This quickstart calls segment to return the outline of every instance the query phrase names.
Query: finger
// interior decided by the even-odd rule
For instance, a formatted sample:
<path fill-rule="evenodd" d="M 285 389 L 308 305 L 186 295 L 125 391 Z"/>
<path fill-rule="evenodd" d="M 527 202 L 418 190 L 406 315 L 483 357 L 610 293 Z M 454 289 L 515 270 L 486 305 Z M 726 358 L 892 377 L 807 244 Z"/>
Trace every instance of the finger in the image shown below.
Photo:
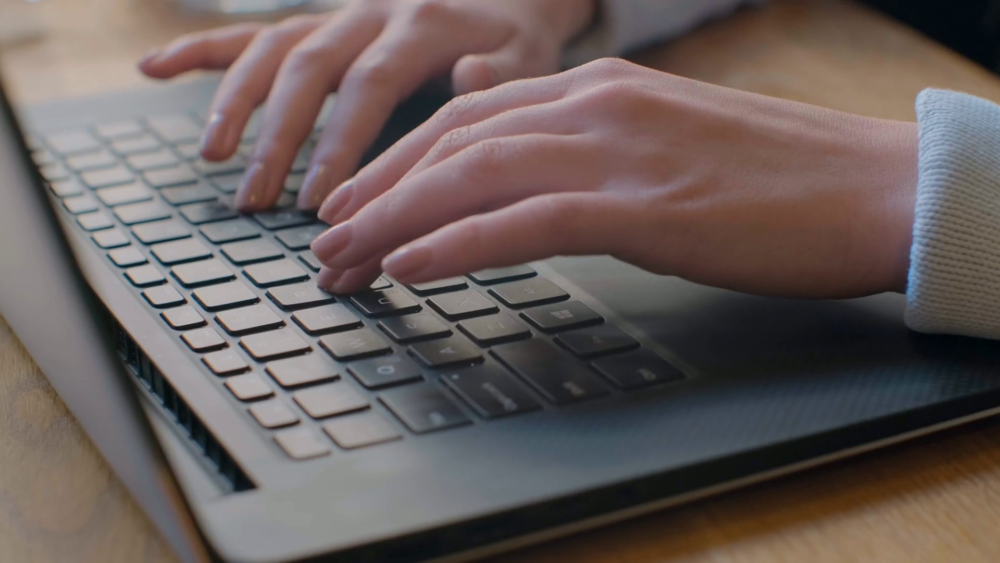
<path fill-rule="evenodd" d="M 492 139 L 473 145 L 441 164 L 411 178 L 378 198 L 364 208 L 351 220 L 332 228 L 314 241 L 312 249 L 321 262 L 328 267 L 345 270 L 356 266 L 375 254 L 393 250 L 454 221 L 544 193 L 593 190 L 600 175 L 587 142 L 580 137 L 535 134 L 516 137 Z"/>
<path fill-rule="evenodd" d="M 280 24 L 259 32 L 235 62 L 223 79 L 214 97 L 208 122 L 202 142 L 202 155 L 209 160 L 223 160 L 230 157 L 237 149 L 241 135 L 253 112 L 267 97 L 281 62 L 292 48 L 305 37 L 316 29 L 326 20 L 326 16 L 305 16 L 286 20 Z"/>
<path fill-rule="evenodd" d="M 519 37 L 513 39 L 501 48 L 489 53 L 471 54 L 462 57 L 455 65 L 452 74 L 453 89 L 457 95 L 486 90 L 510 81 L 547 75 L 558 69 L 531 47 L 527 40 Z"/>
<path fill-rule="evenodd" d="M 384 21 L 380 11 L 352 8 L 316 31 L 305 39 L 292 50 L 281 64 L 269 97 L 253 158 L 237 197 L 237 205 L 244 211 L 260 210 L 272 206 L 279 196 L 289 169 L 300 147 L 312 130 L 317 116 L 328 94 L 334 90 L 351 63 L 381 32 Z"/>
<path fill-rule="evenodd" d="M 346 270 L 338 270 L 327 268 L 322 269 L 317 279 L 317 283 L 321 288 L 338 295 L 350 294 L 370 288 L 371 284 L 381 275 L 381 261 L 386 257 L 384 253 L 373 257 L 360 266 Z"/>
<path fill-rule="evenodd" d="M 313 156 L 311 169 L 299 195 L 298 206 L 305 209 L 317 209 L 333 188 L 354 173 L 363 155 L 375 140 L 397 105 L 430 79 L 447 72 L 464 53 L 490 49 L 506 40 L 506 32 L 493 27 L 478 25 L 462 12 L 449 13 L 420 20 L 417 16 L 395 19 L 377 41 L 362 54 L 347 73 L 338 91 L 338 99 Z"/>
<path fill-rule="evenodd" d="M 436 280 L 489 268 L 510 266 L 561 255 L 619 255 L 631 253 L 630 245 L 642 240 L 639 213 L 635 206 L 605 193 L 545 194 L 487 214 L 470 217 L 447 226 L 390 254 L 382 263 L 384 271 L 401 283 L 410 284 Z"/>
<path fill-rule="evenodd" d="M 165 47 L 151 50 L 139 61 L 139 67 L 142 72 L 153 78 L 165 79 L 173 77 L 181 73 L 197 69 L 213 70 L 227 68 L 240 54 L 258 32 L 263 28 L 263 24 L 248 23 L 234 25 L 212 30 L 181 36 Z"/>

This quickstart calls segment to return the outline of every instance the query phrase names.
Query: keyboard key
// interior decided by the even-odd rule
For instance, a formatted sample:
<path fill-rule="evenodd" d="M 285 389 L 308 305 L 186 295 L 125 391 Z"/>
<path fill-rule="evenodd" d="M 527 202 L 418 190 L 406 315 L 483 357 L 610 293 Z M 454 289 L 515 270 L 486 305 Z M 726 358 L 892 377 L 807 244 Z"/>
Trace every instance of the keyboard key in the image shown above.
<path fill-rule="evenodd" d="M 348 361 L 361 358 L 385 354 L 391 351 L 391 348 L 385 340 L 371 329 L 364 328 L 348 332 L 325 336 L 320 339 L 320 344 L 336 359 L 342 361 Z"/>
<path fill-rule="evenodd" d="M 461 278 L 449 278 L 432 282 L 409 285 L 410 289 L 419 296 L 427 296 L 463 290 L 468 288 L 467 282 Z"/>
<path fill-rule="evenodd" d="M 369 290 L 378 291 L 386 289 L 393 287 L 393 284 L 387 280 L 384 276 L 380 276 L 369 286 Z"/>
<path fill-rule="evenodd" d="M 305 174 L 299 173 L 297 174 L 291 174 L 286 177 L 285 186 L 285 190 L 288 192 L 298 194 L 304 184 Z"/>
<path fill-rule="evenodd" d="M 314 272 L 319 272 L 322 266 L 322 264 L 311 250 L 303 252 L 299 255 L 299 260 L 305 264 L 308 268 Z"/>
<path fill-rule="evenodd" d="M 366 291 L 352 296 L 351 301 L 362 313 L 369 317 L 377 318 L 389 316 L 403 315 L 420 311 L 422 306 L 402 291 L 398 289 L 388 289 L 380 291 Z"/>
<path fill-rule="evenodd" d="M 499 307 L 489 299 L 477 291 L 473 290 L 462 291 L 435 296 L 427 301 L 429 305 L 448 319 L 453 321 L 492 314 L 499 312 Z"/>
<path fill-rule="evenodd" d="M 162 318 L 175 330 L 185 330 L 206 325 L 205 319 L 191 306 L 184 306 L 161 313 Z"/>
<path fill-rule="evenodd" d="M 126 158 L 126 163 L 134 170 L 141 172 L 178 165 L 180 161 L 176 155 L 171 151 L 165 148 L 157 151 L 133 155 Z"/>
<path fill-rule="evenodd" d="M 66 197 L 76 196 L 84 193 L 84 188 L 77 180 L 73 179 L 54 181 L 50 183 L 50 188 L 56 196 L 61 198 Z"/>
<path fill-rule="evenodd" d="M 94 212 L 100 209 L 99 204 L 88 194 L 67 198 L 63 200 L 63 205 L 70 213 L 75 215 Z"/>
<path fill-rule="evenodd" d="M 449 338 L 411 345 L 411 353 L 425 365 L 432 368 L 441 368 L 462 365 L 469 365 L 483 361 L 483 358 L 480 350 L 462 337 L 454 336 Z"/>
<path fill-rule="evenodd" d="M 109 228 L 115 225 L 113 222 L 105 213 L 98 211 L 77 216 L 77 223 L 86 231 L 91 232 Z"/>
<path fill-rule="evenodd" d="M 134 247 L 127 247 L 114 250 L 108 253 L 109 259 L 118 266 L 124 268 L 141 265 L 147 263 L 146 257 L 139 250 Z"/>
<path fill-rule="evenodd" d="M 216 244 L 221 244 L 260 237 L 259 229 L 244 218 L 206 224 L 199 228 L 200 232 L 210 241 Z"/>
<path fill-rule="evenodd" d="M 339 447 L 350 450 L 401 439 L 401 435 L 395 428 L 376 413 L 364 413 L 338 418 L 325 423 L 322 427 L 324 431 Z"/>
<path fill-rule="evenodd" d="M 469 278 L 479 285 L 489 285 L 534 277 L 538 274 L 531 267 L 524 265 L 511 267 L 495 269 L 490 269 L 470 274 Z"/>
<path fill-rule="evenodd" d="M 327 455 L 330 453 L 329 447 L 318 439 L 308 428 L 300 428 L 281 432 L 275 436 L 275 440 L 286 453 L 290 457 L 296 460 L 304 460 Z"/>
<path fill-rule="evenodd" d="M 191 224 L 198 225 L 231 219 L 238 217 L 238 213 L 229 202 L 220 200 L 214 202 L 210 202 L 187 205 L 180 207 L 180 212 Z"/>
<path fill-rule="evenodd" d="M 526 326 L 509 315 L 502 313 L 497 315 L 465 320 L 458 324 L 459 329 L 481 346 L 486 347 L 531 337 L 531 332 Z"/>
<path fill-rule="evenodd" d="M 283 327 L 285 322 L 266 305 L 255 305 L 249 307 L 234 309 L 218 313 L 214 319 L 231 335 L 236 336 Z"/>
<path fill-rule="evenodd" d="M 95 189 L 117 185 L 130 183 L 134 181 L 135 177 L 133 173 L 123 166 L 118 166 L 101 170 L 97 170 L 81 173 L 81 181 L 90 188 Z"/>
<path fill-rule="evenodd" d="M 631 390 L 685 379 L 684 373 L 649 350 L 640 350 L 626 354 L 600 359 L 592 363 L 594 368 L 618 387 L 627 390 Z"/>
<path fill-rule="evenodd" d="M 176 145 L 173 149 L 185 160 L 194 160 L 200 157 L 201 153 L 200 143 L 194 142 L 189 142 Z"/>
<path fill-rule="evenodd" d="M 149 265 L 140 266 L 126 270 L 125 275 L 135 287 L 146 287 L 160 284 L 166 281 L 165 277 L 153 266 Z"/>
<path fill-rule="evenodd" d="M 169 207 L 157 201 L 152 201 L 148 202 L 123 205 L 114 208 L 113 213 L 117 216 L 120 221 L 126 225 L 132 225 L 168 219 L 172 216 L 172 212 Z"/>
<path fill-rule="evenodd" d="M 412 431 L 419 434 L 470 424 L 471 420 L 437 388 L 431 384 L 414 385 L 385 392 L 380 397 L 380 401 Z"/>
<path fill-rule="evenodd" d="M 252 373 L 232 377 L 226 380 L 225 385 L 239 400 L 247 402 L 271 397 L 274 393 L 273 389 L 259 376 Z"/>
<path fill-rule="evenodd" d="M 67 158 L 66 163 L 68 167 L 75 171 L 80 172 L 112 167 L 117 164 L 117 159 L 107 150 L 102 149 L 95 152 L 81 154 Z"/>
<path fill-rule="evenodd" d="M 408 343 L 450 336 L 453 332 L 432 314 L 428 313 L 421 313 L 405 316 L 385 319 L 379 323 L 379 327 L 394 340 L 401 343 Z"/>
<path fill-rule="evenodd" d="M 243 180 L 243 172 L 233 174 L 221 175 L 212 177 L 211 181 L 215 187 L 224 193 L 231 194 L 235 193 L 242 184 Z"/>
<path fill-rule="evenodd" d="M 110 207 L 114 207 L 119 205 L 136 203 L 150 201 L 153 197 L 153 192 L 149 188 L 138 182 L 122 186 L 105 188 L 100 189 L 95 192 L 98 198 L 106 205 Z"/>
<path fill-rule="evenodd" d="M 200 241 L 196 239 L 184 239 L 176 241 L 161 243 L 152 246 L 151 250 L 154 256 L 163 264 L 168 266 L 208 258 L 212 256 L 211 250 Z"/>
<path fill-rule="evenodd" d="M 100 231 L 94 234 L 92 238 L 97 245 L 104 249 L 111 249 L 126 246 L 130 244 L 128 237 L 118 229 L 108 229 L 110 230 Z"/>
<path fill-rule="evenodd" d="M 249 369 L 249 364 L 234 350 L 224 350 L 208 354 L 202 358 L 203 362 L 211 369 L 213 373 L 219 376 L 233 375 Z"/>
<path fill-rule="evenodd" d="M 255 239 L 246 241 L 230 243 L 222 246 L 222 253 L 236 265 L 243 265 L 281 258 L 284 256 L 282 250 L 269 240 L 263 239 Z"/>
<path fill-rule="evenodd" d="M 308 352 L 311 348 L 294 330 L 286 328 L 270 332 L 245 336 L 239 342 L 256 361 L 267 361 L 289 355 Z"/>
<path fill-rule="evenodd" d="M 529 395 L 527 391 L 499 366 L 489 364 L 444 375 L 441 380 L 453 391 L 475 409 L 478 414 L 489 419 L 529 412 L 540 409 L 541 405 Z"/>
<path fill-rule="evenodd" d="M 138 137 L 120 140 L 117 140 L 111 143 L 111 149 L 120 156 L 125 156 L 158 150 L 161 146 L 160 142 L 149 134 L 143 134 Z"/>
<path fill-rule="evenodd" d="M 282 387 L 289 388 L 336 380 L 340 376 L 335 366 L 321 356 L 316 354 L 309 355 L 271 362 L 267 364 L 266 370 Z"/>
<path fill-rule="evenodd" d="M 298 311 L 292 315 L 293 320 L 307 332 L 314 335 L 333 332 L 350 330 L 362 326 L 361 320 L 353 313 L 341 304 L 332 304 Z"/>
<path fill-rule="evenodd" d="M 508 307 L 517 308 L 547 304 L 569 299 L 569 295 L 550 280 L 543 278 L 538 277 L 530 279 L 502 284 L 490 288 L 489 293 L 498 299 Z"/>
<path fill-rule="evenodd" d="M 52 182 L 70 179 L 71 173 L 59 162 L 39 167 L 39 172 L 45 180 Z"/>
<path fill-rule="evenodd" d="M 203 352 L 226 347 L 226 342 L 213 328 L 203 328 L 191 331 L 182 334 L 182 338 L 189 347 L 196 352 Z"/>
<path fill-rule="evenodd" d="M 169 187 L 160 190 L 160 194 L 167 203 L 176 206 L 191 204 L 195 203 L 212 202 L 218 199 L 219 195 L 217 191 L 206 183 L 199 183 L 192 185 Z"/>
<path fill-rule="evenodd" d="M 267 296 L 284 310 L 295 310 L 333 303 L 337 300 L 334 296 L 321 289 L 311 282 L 272 288 L 268 290 Z"/>
<path fill-rule="evenodd" d="M 283 259 L 249 266 L 244 269 L 244 275 L 256 285 L 263 288 L 307 280 L 309 279 L 309 274 L 290 259 Z"/>
<path fill-rule="evenodd" d="M 309 213 L 296 210 L 289 210 L 285 211 L 272 211 L 253 214 L 253 219 L 269 230 L 276 230 L 310 224 L 316 221 L 314 214 Z"/>
<path fill-rule="evenodd" d="M 379 389 L 418 381 L 422 379 L 420 368 L 410 359 L 396 355 L 377 358 L 352 363 L 348 369 L 350 373 L 364 386 L 369 389 Z"/>
<path fill-rule="evenodd" d="M 205 287 L 195 290 L 192 295 L 206 310 L 211 312 L 253 304 L 259 301 L 258 296 L 241 282 L 236 281 L 218 285 Z"/>
<path fill-rule="evenodd" d="M 144 132 L 143 128 L 138 122 L 129 120 L 110 122 L 96 126 L 95 131 L 98 136 L 106 140 L 113 140 L 138 136 Z"/>
<path fill-rule="evenodd" d="M 187 238 L 191 236 L 189 228 L 178 221 L 174 220 L 169 220 L 137 225 L 132 227 L 132 233 L 142 242 L 148 245 Z"/>
<path fill-rule="evenodd" d="M 578 301 L 571 301 L 567 302 L 548 305 L 526 310 L 521 312 L 520 316 L 540 330 L 551 333 L 602 323 L 604 319 L 589 307 Z"/>
<path fill-rule="evenodd" d="M 201 126 L 190 117 L 185 115 L 177 115 L 173 116 L 153 117 L 147 120 L 149 129 L 155 133 L 166 142 L 171 144 L 188 141 L 199 141 L 201 134 Z"/>
<path fill-rule="evenodd" d="M 185 164 L 181 164 L 175 166 L 159 169 L 147 171 L 143 173 L 143 177 L 147 183 L 155 188 L 160 188 L 197 183 L 198 177 L 190 167 Z"/>
<path fill-rule="evenodd" d="M 221 162 L 212 162 L 200 159 L 193 163 L 193 168 L 204 176 L 211 176 L 238 173 L 243 173 L 245 166 L 245 162 L 241 156 L 235 155 L 229 159 Z"/>
<path fill-rule="evenodd" d="M 176 266 L 172 268 L 171 273 L 183 286 L 190 288 L 234 280 L 236 276 L 222 261 L 215 258 Z"/>
<path fill-rule="evenodd" d="M 161 286 L 148 289 L 143 292 L 143 297 L 155 308 L 166 308 L 184 304 L 186 300 L 176 289 L 168 285 Z"/>
<path fill-rule="evenodd" d="M 608 391 L 600 384 L 598 379 L 580 362 L 560 351 L 544 340 L 533 339 L 501 345 L 492 349 L 492 354 L 554 404 L 563 405 L 587 400 L 608 395 Z"/>
<path fill-rule="evenodd" d="M 276 236 L 277 240 L 287 248 L 294 251 L 304 250 L 308 249 L 312 241 L 322 233 L 328 226 L 324 224 L 314 224 L 280 231 Z"/>
<path fill-rule="evenodd" d="M 88 133 L 84 131 L 67 131 L 53 134 L 46 136 L 45 141 L 49 148 L 54 152 L 63 156 L 85 152 L 93 151 L 101 148 L 100 142 Z"/>
<path fill-rule="evenodd" d="M 58 162 L 58 159 L 49 151 L 43 148 L 32 153 L 31 157 L 37 166 L 44 166 L 54 164 Z"/>
<path fill-rule="evenodd" d="M 370 407 L 369 402 L 344 383 L 335 383 L 296 392 L 292 396 L 294 401 L 311 417 L 315 419 L 320 419 L 364 410 Z"/>
<path fill-rule="evenodd" d="M 582 358 L 590 358 L 628 351 L 640 347 L 639 342 L 613 325 L 604 324 L 571 332 L 563 333 L 556 337 L 555 342 Z"/>
<path fill-rule="evenodd" d="M 267 429 L 271 429 L 289 426 L 293 425 L 299 422 L 298 416 L 287 406 L 279 400 L 271 400 L 253 404 L 249 409 L 250 414 L 255 418 L 260 425 Z"/>

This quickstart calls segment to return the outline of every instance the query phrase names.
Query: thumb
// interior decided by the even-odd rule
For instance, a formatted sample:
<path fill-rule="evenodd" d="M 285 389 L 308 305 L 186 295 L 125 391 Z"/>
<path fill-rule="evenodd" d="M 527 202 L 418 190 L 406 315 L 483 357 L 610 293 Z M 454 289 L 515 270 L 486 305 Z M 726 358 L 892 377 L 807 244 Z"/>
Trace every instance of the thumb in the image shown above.
<path fill-rule="evenodd" d="M 467 55 L 458 60 L 453 70 L 452 79 L 455 94 L 460 95 L 488 89 L 513 80 L 535 77 L 557 70 L 556 68 L 548 69 L 544 61 L 546 57 L 542 56 L 520 39 L 513 39 L 500 48 L 489 53 Z"/>

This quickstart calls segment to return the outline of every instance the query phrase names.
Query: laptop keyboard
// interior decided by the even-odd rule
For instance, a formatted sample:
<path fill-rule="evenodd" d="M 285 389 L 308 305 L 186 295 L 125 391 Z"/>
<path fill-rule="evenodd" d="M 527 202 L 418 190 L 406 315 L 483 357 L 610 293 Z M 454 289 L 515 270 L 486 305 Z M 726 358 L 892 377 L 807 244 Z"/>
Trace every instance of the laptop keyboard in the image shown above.
<path fill-rule="evenodd" d="M 318 288 L 313 279 L 321 267 L 308 244 L 326 228 L 315 216 L 292 208 L 316 138 L 309 140 L 297 159 L 275 211 L 242 216 L 233 209 L 233 198 L 254 140 L 251 126 L 237 155 L 222 164 L 202 161 L 197 150 L 203 121 L 194 113 L 101 124 L 91 128 L 42 136 L 32 143 L 33 156 L 54 195 L 145 304 L 201 363 L 206 375 L 222 385 L 253 423 L 293 459 L 309 459 L 477 423 L 569 405 L 683 380 L 683 373 L 555 283 L 525 264 L 405 287 L 384 276 L 367 291 L 352 295 L 332 295 Z"/>

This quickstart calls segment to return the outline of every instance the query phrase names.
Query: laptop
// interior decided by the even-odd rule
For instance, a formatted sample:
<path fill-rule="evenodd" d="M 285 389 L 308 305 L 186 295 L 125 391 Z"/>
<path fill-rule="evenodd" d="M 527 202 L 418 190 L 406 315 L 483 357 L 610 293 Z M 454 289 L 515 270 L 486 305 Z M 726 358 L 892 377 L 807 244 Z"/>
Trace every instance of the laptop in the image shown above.
<path fill-rule="evenodd" d="M 305 144 L 278 210 L 244 217 L 230 207 L 245 160 L 209 164 L 198 159 L 197 142 L 216 81 L 203 80 L 14 110 L 4 97 L 0 117 L 0 169 L 4 187 L 0 215 L 0 310 L 132 494 L 184 561 L 463 561 L 494 554 L 711 495 L 995 414 L 1000 406 L 1000 345 L 983 340 L 914 334 L 902 325 L 903 296 L 887 295 L 844 301 L 781 300 L 743 295 L 648 273 L 606 257 L 559 258 L 411 287 L 384 276 L 368 292 L 331 296 L 314 286 L 318 265 L 307 245 L 325 226 L 290 207 L 313 142 Z M 401 106 L 374 153 L 432 114 L 441 100 L 423 96 Z M 242 150 L 250 150 L 256 129 L 248 128 Z"/>

